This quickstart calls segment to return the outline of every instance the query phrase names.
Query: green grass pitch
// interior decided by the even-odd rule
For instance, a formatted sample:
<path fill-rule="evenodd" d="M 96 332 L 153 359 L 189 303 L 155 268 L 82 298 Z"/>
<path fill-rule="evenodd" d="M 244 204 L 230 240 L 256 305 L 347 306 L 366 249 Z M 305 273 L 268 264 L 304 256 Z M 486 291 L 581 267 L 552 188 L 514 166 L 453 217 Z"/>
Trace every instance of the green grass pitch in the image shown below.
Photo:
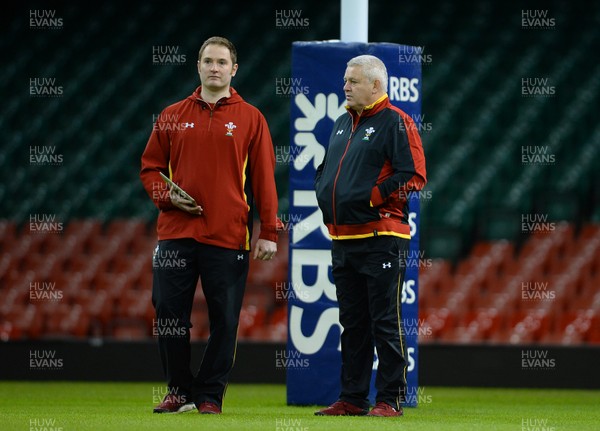
<path fill-rule="evenodd" d="M 342 417 L 317 417 L 313 414 L 317 407 L 287 407 L 285 385 L 230 385 L 224 402 L 224 412 L 221 416 L 201 415 L 195 411 L 182 414 L 153 414 L 154 399 L 164 386 L 159 383 L 34 382 L 5 382 L 0 382 L 0 430 L 51 431 L 116 430 L 134 431 L 139 430 L 217 430 L 298 431 L 409 430 L 413 431 L 478 430 L 542 431 L 589 430 L 600 430 L 600 391 L 580 390 L 451 388 L 431 387 L 420 388 L 421 405 L 416 408 L 405 408 L 405 416 L 398 418 Z"/>

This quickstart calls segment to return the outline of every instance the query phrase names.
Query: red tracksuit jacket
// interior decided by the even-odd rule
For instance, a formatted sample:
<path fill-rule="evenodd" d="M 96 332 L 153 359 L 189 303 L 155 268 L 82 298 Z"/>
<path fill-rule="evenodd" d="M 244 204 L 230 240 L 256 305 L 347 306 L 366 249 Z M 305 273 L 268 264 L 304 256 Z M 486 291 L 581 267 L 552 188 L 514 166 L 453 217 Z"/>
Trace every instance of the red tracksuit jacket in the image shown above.
<path fill-rule="evenodd" d="M 145 189 L 159 210 L 157 229 L 159 239 L 193 238 L 199 242 L 231 249 L 249 250 L 252 226 L 253 202 L 256 198 L 261 225 L 260 238 L 272 241 L 277 241 L 276 225 L 278 202 L 274 178 L 275 161 L 272 141 L 266 121 L 258 109 L 244 101 L 234 89 L 230 88 L 231 96 L 221 99 L 212 106 L 200 98 L 201 86 L 194 93 L 185 99 L 164 109 L 157 119 L 141 159 L 141 179 Z M 168 176 L 191 196 L 204 210 L 200 217 L 178 209 L 171 203 L 166 185 L 159 175 L 159 171 Z"/>

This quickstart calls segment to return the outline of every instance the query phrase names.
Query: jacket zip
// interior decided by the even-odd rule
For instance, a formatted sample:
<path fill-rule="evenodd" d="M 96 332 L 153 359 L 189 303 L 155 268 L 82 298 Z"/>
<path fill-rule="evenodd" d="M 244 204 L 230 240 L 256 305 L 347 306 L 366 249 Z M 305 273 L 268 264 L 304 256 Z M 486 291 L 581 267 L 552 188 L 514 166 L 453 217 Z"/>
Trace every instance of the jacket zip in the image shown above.
<path fill-rule="evenodd" d="M 221 100 L 220 98 L 216 103 L 215 101 L 214 107 L 211 107 L 211 105 L 203 100 L 202 99 L 198 99 L 199 101 L 207 106 L 210 112 L 209 113 L 209 121 L 208 125 L 207 130 L 210 131 L 212 120 L 214 110 L 216 109 L 219 104 Z"/>
<path fill-rule="evenodd" d="M 210 111 L 209 118 L 208 131 L 210 131 L 212 120 L 214 110 L 216 109 L 220 102 L 220 100 L 216 102 L 212 108 L 209 103 L 209 107 Z"/>
<path fill-rule="evenodd" d="M 336 202 L 336 192 L 337 182 L 341 169 L 342 164 L 345 157 L 349 148 L 353 135 L 354 135 L 355 127 L 358 123 L 359 118 L 358 117 L 355 125 L 353 118 L 352 121 L 352 129 L 344 152 L 340 160 L 334 181 L 333 189 L 332 194 L 332 203 L 333 221 L 333 225 L 335 232 L 335 236 L 338 237 L 337 226 L 336 205 L 335 200 Z"/>

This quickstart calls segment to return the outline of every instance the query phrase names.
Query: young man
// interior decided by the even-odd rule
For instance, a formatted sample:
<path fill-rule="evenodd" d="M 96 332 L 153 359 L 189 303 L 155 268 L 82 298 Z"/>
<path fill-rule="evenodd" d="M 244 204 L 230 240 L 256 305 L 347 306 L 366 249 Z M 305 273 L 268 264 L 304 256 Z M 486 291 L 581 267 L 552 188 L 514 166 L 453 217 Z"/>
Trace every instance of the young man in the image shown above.
<path fill-rule="evenodd" d="M 220 414 L 229 375 L 234 363 L 238 324 L 249 264 L 253 203 L 256 198 L 261 226 L 253 257 L 263 260 L 271 260 L 277 251 L 276 223 L 278 203 L 274 175 L 275 158 L 268 125 L 258 109 L 244 101 L 230 84 L 238 69 L 236 49 L 230 41 L 221 37 L 211 37 L 203 43 L 199 51 L 198 69 L 201 85 L 189 97 L 164 109 L 157 120 L 141 159 L 141 179 L 146 190 L 160 211 L 157 224 L 158 242 L 153 258 L 153 286 L 152 299 L 156 312 L 155 326 L 163 369 L 167 379 L 168 393 L 153 412 L 172 413 L 198 409 L 200 413 Z M 190 370 L 190 335 L 192 303 L 199 277 L 207 303 L 210 325 L 210 335 L 199 370 L 195 376 Z M 160 173 L 170 177 L 188 196 L 166 190 Z"/>
<path fill-rule="evenodd" d="M 422 188 L 426 182 L 425 161 L 421 141 L 412 118 L 391 104 L 386 93 L 388 77 L 385 65 L 375 56 L 363 55 L 349 60 L 344 77 L 344 88 L 348 113 L 341 116 L 335 122 L 324 161 L 317 170 L 315 185 L 318 202 L 331 237 L 333 273 L 339 307 L 339 317 L 343 330 L 341 337 L 342 360 L 341 391 L 338 401 L 314 414 L 335 416 L 344 415 L 402 416 L 400 403 L 406 387 L 406 352 L 401 323 L 401 292 L 410 237 L 408 218 L 407 192 Z M 373 358 L 373 345 L 377 350 L 379 361 L 376 380 L 376 406 L 369 412 L 368 398 Z"/>

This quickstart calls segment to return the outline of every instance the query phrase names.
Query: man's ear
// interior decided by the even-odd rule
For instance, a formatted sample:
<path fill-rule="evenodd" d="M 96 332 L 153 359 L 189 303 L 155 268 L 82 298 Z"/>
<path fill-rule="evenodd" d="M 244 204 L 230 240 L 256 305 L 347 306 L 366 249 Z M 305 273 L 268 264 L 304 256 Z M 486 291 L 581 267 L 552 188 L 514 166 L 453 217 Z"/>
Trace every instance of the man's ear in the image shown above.
<path fill-rule="evenodd" d="M 376 79 L 373 82 L 372 94 L 374 94 L 378 93 L 381 89 L 381 84 L 380 80 Z"/>
<path fill-rule="evenodd" d="M 238 65 L 237 63 L 233 65 L 232 70 L 231 76 L 234 77 L 238 69 Z"/>

